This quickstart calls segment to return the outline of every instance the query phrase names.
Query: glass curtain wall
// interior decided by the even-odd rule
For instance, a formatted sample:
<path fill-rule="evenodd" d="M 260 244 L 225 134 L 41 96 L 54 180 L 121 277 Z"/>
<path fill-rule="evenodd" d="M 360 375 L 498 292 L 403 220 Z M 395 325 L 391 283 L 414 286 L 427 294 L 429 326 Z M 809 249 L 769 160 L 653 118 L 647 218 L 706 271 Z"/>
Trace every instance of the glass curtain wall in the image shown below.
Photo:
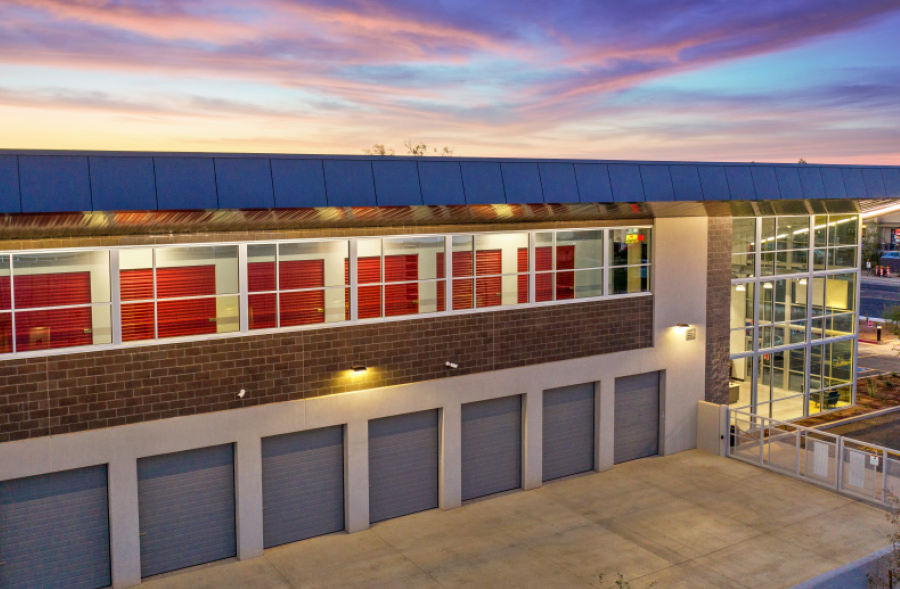
<path fill-rule="evenodd" d="M 735 218 L 732 225 L 732 277 L 730 315 L 729 405 L 780 420 L 794 419 L 848 405 L 854 401 L 853 369 L 856 357 L 856 342 L 859 239 L 859 219 L 856 215 Z"/>

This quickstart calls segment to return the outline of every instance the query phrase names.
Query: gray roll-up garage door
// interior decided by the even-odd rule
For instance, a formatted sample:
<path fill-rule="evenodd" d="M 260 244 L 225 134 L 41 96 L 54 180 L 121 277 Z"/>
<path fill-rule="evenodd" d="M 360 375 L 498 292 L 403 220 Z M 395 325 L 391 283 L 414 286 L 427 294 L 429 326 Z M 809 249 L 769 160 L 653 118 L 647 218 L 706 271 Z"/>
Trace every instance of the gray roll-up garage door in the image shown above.
<path fill-rule="evenodd" d="M 437 410 L 420 412 L 372 420 L 369 423 L 369 452 L 370 518 L 371 523 L 438 507 L 439 414 Z"/>
<path fill-rule="evenodd" d="M 521 487 L 522 431 L 521 395 L 502 398 L 462 405 L 461 443 L 462 447 L 462 499 L 466 500 Z"/>
<path fill-rule="evenodd" d="M 337 426 L 265 438 L 262 441 L 262 473 L 264 546 L 267 548 L 320 535 L 344 530 L 344 460 L 343 427 Z"/>
<path fill-rule="evenodd" d="M 546 481 L 592 470 L 594 466 L 594 386 L 592 382 L 549 390 L 543 392 L 543 460 L 543 480 Z"/>
<path fill-rule="evenodd" d="M 615 379 L 615 403 L 614 462 L 619 463 L 658 454 L 659 428 L 660 415 L 659 372 L 653 372 Z"/>
<path fill-rule="evenodd" d="M 111 585 L 107 472 L 104 465 L 0 482 L 0 588 L 58 587 L 89 588 L 107 587 Z"/>
<path fill-rule="evenodd" d="M 218 446 L 144 458 L 137 460 L 141 562 L 141 573 L 144 577 L 231 557 L 236 556 L 234 472 L 233 445 Z"/>

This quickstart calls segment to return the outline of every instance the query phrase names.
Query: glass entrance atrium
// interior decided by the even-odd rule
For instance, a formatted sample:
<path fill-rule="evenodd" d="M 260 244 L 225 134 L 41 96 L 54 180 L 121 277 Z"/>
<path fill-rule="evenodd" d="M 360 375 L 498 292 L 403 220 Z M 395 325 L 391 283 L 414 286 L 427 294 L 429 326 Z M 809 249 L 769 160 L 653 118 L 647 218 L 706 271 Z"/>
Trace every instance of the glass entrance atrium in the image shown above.
<path fill-rule="evenodd" d="M 859 218 L 855 215 L 819 215 L 742 218 L 733 219 L 732 244 L 732 275 L 730 317 L 729 405 L 780 420 L 790 420 L 846 406 L 855 401 L 854 367 L 856 363 L 859 269 Z"/>

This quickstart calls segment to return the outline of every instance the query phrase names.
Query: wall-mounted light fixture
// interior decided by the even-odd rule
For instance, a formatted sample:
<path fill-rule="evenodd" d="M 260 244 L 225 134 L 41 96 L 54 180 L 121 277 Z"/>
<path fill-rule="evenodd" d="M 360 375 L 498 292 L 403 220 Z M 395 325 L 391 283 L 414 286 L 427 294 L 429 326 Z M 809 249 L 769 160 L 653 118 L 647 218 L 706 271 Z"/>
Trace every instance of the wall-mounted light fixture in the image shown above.
<path fill-rule="evenodd" d="M 452 369 L 456 369 L 459 367 L 458 363 L 452 362 L 450 361 L 446 361 L 444 365 L 447 368 Z"/>
<path fill-rule="evenodd" d="M 685 334 L 685 341 L 692 341 L 696 339 L 697 335 L 697 328 L 692 326 L 687 323 L 680 322 L 676 324 L 677 328 L 684 330 Z"/>
<path fill-rule="evenodd" d="M 356 374 L 361 374 L 366 372 L 368 367 L 364 364 L 358 363 L 352 366 L 351 370 Z"/>
<path fill-rule="evenodd" d="M 239 393 L 237 395 L 238 398 L 241 399 L 245 396 L 246 392 L 245 389 L 240 389 Z"/>

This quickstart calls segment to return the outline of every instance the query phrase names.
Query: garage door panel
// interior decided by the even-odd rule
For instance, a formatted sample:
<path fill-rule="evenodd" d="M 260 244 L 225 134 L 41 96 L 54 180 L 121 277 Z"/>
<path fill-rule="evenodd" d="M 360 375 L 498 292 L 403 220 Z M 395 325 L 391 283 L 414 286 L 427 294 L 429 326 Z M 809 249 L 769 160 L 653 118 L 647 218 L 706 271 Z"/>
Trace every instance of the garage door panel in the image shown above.
<path fill-rule="evenodd" d="M 659 372 L 653 372 L 616 379 L 615 400 L 615 437 L 614 460 L 617 463 L 658 454 L 660 397 L 659 390 Z"/>
<path fill-rule="evenodd" d="M 462 405 L 462 499 L 466 500 L 521 487 L 522 441 L 521 395 Z"/>
<path fill-rule="evenodd" d="M 592 382 L 578 385 L 548 390 L 543 392 L 543 480 L 546 481 L 592 470 L 594 466 L 594 386 Z"/>
<path fill-rule="evenodd" d="M 106 587 L 111 583 L 110 562 L 107 473 L 105 465 L 0 482 L 0 563 L 0 587 L 62 586 L 80 588 Z"/>
<path fill-rule="evenodd" d="M 435 410 L 420 412 L 369 421 L 370 522 L 375 522 L 438 507 L 439 412 Z"/>
<path fill-rule="evenodd" d="M 138 459 L 138 483 L 141 550 L 141 575 L 148 576 L 236 556 L 235 527 L 234 457 L 233 445 L 225 445 Z"/>
<path fill-rule="evenodd" d="M 263 472 L 264 544 L 266 548 L 344 530 L 344 460 L 343 427 L 336 426 L 262 439 Z"/>

